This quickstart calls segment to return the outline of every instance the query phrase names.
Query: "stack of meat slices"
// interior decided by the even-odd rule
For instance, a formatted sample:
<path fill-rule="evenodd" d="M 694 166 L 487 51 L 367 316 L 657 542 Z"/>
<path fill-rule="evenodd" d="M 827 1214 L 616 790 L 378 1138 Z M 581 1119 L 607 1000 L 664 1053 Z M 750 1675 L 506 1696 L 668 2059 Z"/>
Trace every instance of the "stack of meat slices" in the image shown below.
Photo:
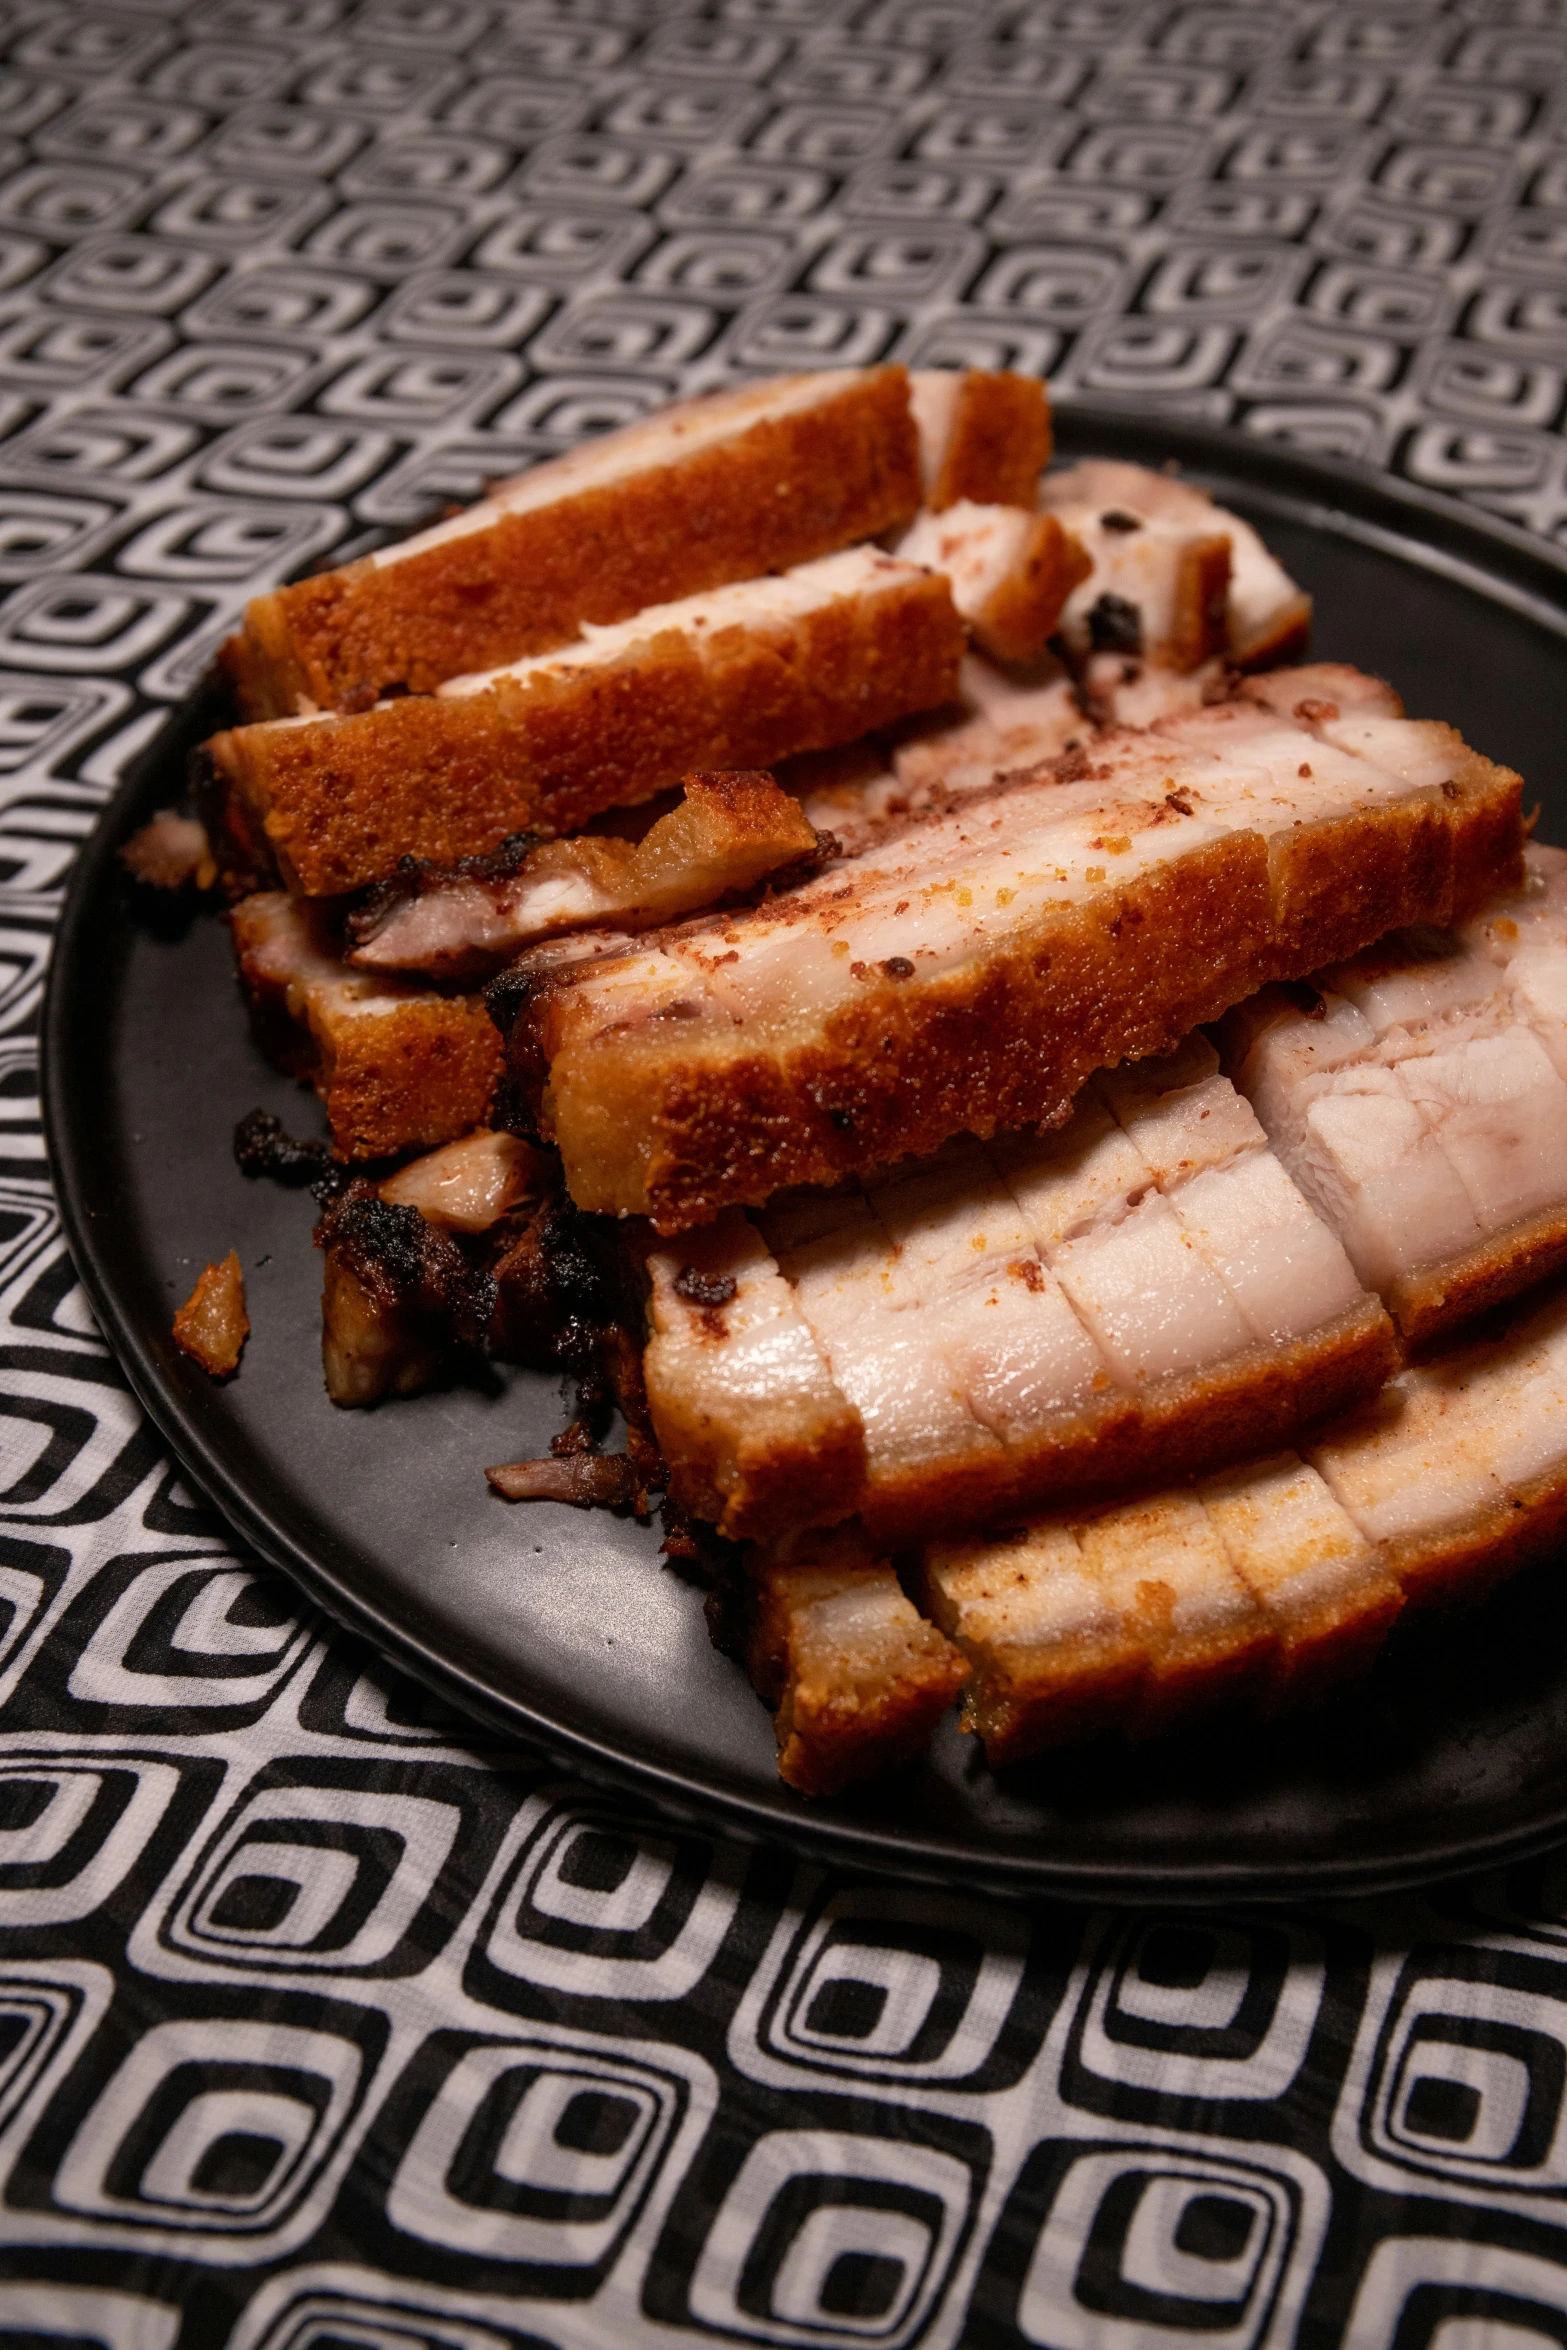
<path fill-rule="evenodd" d="M 403 546 L 259 601 L 229 659 L 250 719 L 207 746 L 206 811 L 258 1034 L 323 1095 L 338 1157 L 364 1166 L 323 1217 L 328 1392 L 347 1405 L 414 1390 L 474 1353 L 572 1364 L 589 1400 L 552 1460 L 491 1473 L 503 1493 L 637 1504 L 656 1486 L 725 1553 L 723 1620 L 776 1716 L 784 1777 L 825 1793 L 918 1751 L 954 1698 L 998 1764 L 1111 1725 L 1144 1736 L 1216 1701 L 1293 1704 L 1364 1666 L 1406 1599 L 1470 1589 L 1540 1546 L 1567 1491 L 1567 1406 L 1552 1302 L 1501 1336 L 1473 1322 L 1567 1261 L 1567 860 L 1524 848 L 1519 781 L 1352 669 L 1266 667 L 1302 647 L 1310 607 L 1247 525 L 1168 476 L 1094 462 L 1043 477 L 1050 423 L 1042 387 L 1009 377 L 870 370 L 762 384 L 677 408 L 529 475 Z M 592 1411 L 611 1392 L 627 1415 L 628 1458 L 596 1451 Z"/>

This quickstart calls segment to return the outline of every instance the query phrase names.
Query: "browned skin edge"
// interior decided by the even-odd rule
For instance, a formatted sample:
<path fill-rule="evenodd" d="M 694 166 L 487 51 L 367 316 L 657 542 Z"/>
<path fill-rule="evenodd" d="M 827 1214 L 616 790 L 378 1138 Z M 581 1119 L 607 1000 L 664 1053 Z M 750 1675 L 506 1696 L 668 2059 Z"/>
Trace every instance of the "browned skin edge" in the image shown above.
<path fill-rule="evenodd" d="M 374 1160 L 415 1148 L 430 1149 L 486 1124 L 504 1061 L 500 1041 L 480 996 L 431 996 L 394 1002 L 376 1016 L 321 1022 L 322 1064 L 313 1081 L 329 1116 L 334 1154 L 343 1160 Z"/>
<path fill-rule="evenodd" d="M 760 419 L 718 448 L 672 460 L 621 482 L 577 492 L 378 569 L 367 559 L 254 600 L 230 665 L 251 716 L 286 716 L 302 693 L 324 709 L 375 698 L 391 685 L 424 695 L 452 676 L 488 669 L 569 642 L 584 622 L 615 623 L 646 607 L 803 562 L 907 523 L 920 503 L 919 457 L 904 368 L 888 366 L 803 414 Z"/>
<path fill-rule="evenodd" d="M 1184 551 L 1179 570 L 1170 639 L 1166 651 L 1172 666 L 1188 671 L 1225 652 L 1228 639 L 1228 599 L 1232 556 L 1228 539 L 1221 534 L 1199 541 Z"/>
<path fill-rule="evenodd" d="M 1248 670 L 1268 669 L 1286 664 L 1305 651 L 1309 643 L 1313 612 L 1312 598 L 1300 593 L 1283 608 L 1261 632 L 1241 645 L 1231 647 L 1230 658 L 1238 667 Z"/>
<path fill-rule="evenodd" d="M 1428 1342 L 1466 1320 L 1521 1293 L 1567 1265 L 1567 1209 L 1549 1209 L 1483 1241 L 1454 1258 L 1394 1279 L 1388 1300 L 1410 1345 Z"/>
<path fill-rule="evenodd" d="M 375 1016 L 321 1016 L 313 1025 L 296 1021 L 287 1009 L 285 989 L 259 975 L 248 954 L 243 902 L 230 916 L 238 974 L 257 1043 L 277 1067 L 312 1085 L 327 1111 L 334 1154 L 342 1160 L 374 1160 L 414 1148 L 432 1148 L 485 1123 L 503 1067 L 503 1048 L 480 996 L 418 995 L 392 999 Z"/>
<path fill-rule="evenodd" d="M 867 973 L 860 999 L 828 1016 L 816 1041 L 774 1052 L 695 1049 L 661 1025 L 573 1044 L 571 984 L 542 990 L 512 1033 L 512 1077 L 535 1098 L 546 1066 L 541 1118 L 562 1148 L 571 1194 L 583 1208 L 649 1215 L 665 1236 L 710 1219 L 727 1205 L 758 1203 L 786 1184 L 828 1184 L 911 1154 L 927 1155 L 954 1133 L 1061 1122 L 1087 1076 L 1120 1060 L 1162 1052 L 1270 980 L 1299 977 L 1411 921 L 1450 922 L 1521 878 L 1520 778 L 1466 753 L 1448 790 L 1412 796 L 1389 811 L 1316 824 L 1267 844 L 1259 833 L 1236 833 L 1077 907 L 1048 912 L 1011 946 L 946 979 L 893 981 Z"/>
<path fill-rule="evenodd" d="M 824 1796 L 922 1753 L 937 1723 L 968 1676 L 968 1663 L 932 1623 L 921 1621 L 899 1628 L 873 1652 L 837 1658 L 813 1656 L 803 1619 L 812 1600 L 843 1587 L 848 1577 L 805 1565 L 775 1570 L 762 1566 L 755 1575 L 747 1670 L 758 1695 L 775 1711 L 780 1776 L 800 1793 Z"/>
<path fill-rule="evenodd" d="M 872 1542 L 891 1550 L 986 1521 L 1005 1524 L 1029 1510 L 1108 1500 L 1134 1487 L 1188 1475 L 1267 1452 L 1302 1430 L 1369 1400 L 1398 1367 L 1399 1355 L 1392 1324 L 1376 1299 L 1366 1299 L 1325 1329 L 1278 1349 L 1255 1346 L 1210 1370 L 1161 1380 L 1144 1398 L 1111 1397 L 1106 1413 L 1042 1434 L 1036 1445 L 971 1462 L 943 1463 L 865 1487 L 858 1506 L 861 1522 Z"/>
<path fill-rule="evenodd" d="M 1001 661 L 1022 663 L 1033 659 L 1045 646 L 1072 591 L 1093 567 L 1089 555 L 1053 514 L 1034 516 L 1024 556 L 1011 573 L 1000 583 L 971 623 L 973 638 L 982 650 Z"/>
<path fill-rule="evenodd" d="M 1050 460 L 1053 433 L 1047 387 L 1041 382 L 1011 372 L 967 370 L 955 396 L 951 428 L 938 472 L 925 502 L 931 511 L 940 511 L 961 500 L 1032 508 L 1036 502 L 1039 476 Z"/>
<path fill-rule="evenodd" d="M 308 726 L 241 728 L 213 738 L 208 755 L 263 831 L 291 887 L 311 896 L 340 894 L 388 876 L 403 855 L 449 866 L 523 829 L 568 834 L 608 807 L 636 803 L 675 786 L 690 769 L 764 768 L 793 753 L 828 747 L 954 696 L 963 633 L 944 577 L 918 572 L 875 595 L 837 600 L 783 628 L 719 630 L 698 646 L 677 631 L 666 631 L 600 668 L 519 682 L 510 678 L 468 698 L 407 697 L 353 717 Z"/>

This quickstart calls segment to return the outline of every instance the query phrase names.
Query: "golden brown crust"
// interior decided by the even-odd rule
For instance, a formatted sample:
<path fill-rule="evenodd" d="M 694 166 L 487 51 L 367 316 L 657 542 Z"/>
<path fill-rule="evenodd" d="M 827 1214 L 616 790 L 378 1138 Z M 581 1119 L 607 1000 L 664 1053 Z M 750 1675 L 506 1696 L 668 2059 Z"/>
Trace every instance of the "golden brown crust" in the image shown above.
<path fill-rule="evenodd" d="M 1053 514 L 1033 516 L 1017 561 L 970 620 L 971 634 L 982 650 L 999 661 L 1025 663 L 1036 658 L 1055 629 L 1067 598 L 1092 567 L 1089 555 Z"/>
<path fill-rule="evenodd" d="M 955 693 L 963 633 L 945 579 L 913 571 L 871 594 L 841 597 L 780 626 L 719 629 L 699 644 L 674 629 L 635 644 L 617 660 L 529 679 L 503 678 L 486 691 L 458 698 L 411 696 L 335 722 L 240 728 L 214 738 L 207 753 L 264 836 L 291 886 L 310 896 L 339 894 L 385 877 L 408 855 L 447 865 L 486 851 L 517 830 L 570 833 L 607 807 L 635 803 L 675 786 L 690 768 L 760 768 L 795 752 L 828 747 L 914 710 L 939 705 Z"/>
<path fill-rule="evenodd" d="M 250 1327 L 245 1301 L 243 1276 L 237 1252 L 231 1249 L 222 1260 L 206 1264 L 191 1294 L 175 1315 L 172 1333 L 177 1345 L 215 1380 L 225 1380 L 235 1373 Z"/>
<path fill-rule="evenodd" d="M 1449 923 L 1522 878 L 1521 779 L 1469 752 L 1454 738 L 1453 778 L 1380 806 L 1272 835 L 1237 830 L 1078 902 L 1048 908 L 985 954 L 933 980 L 865 972 L 854 1000 L 834 1008 L 804 1040 L 762 1046 L 744 1030 L 734 1045 L 665 1020 L 600 1033 L 589 994 L 575 1000 L 572 980 L 541 990 L 512 1035 L 513 1074 L 562 1152 L 571 1196 L 586 1209 L 650 1216 L 661 1233 L 674 1233 L 790 1184 L 823 1184 L 936 1148 L 953 1133 L 1059 1122 L 1094 1069 L 1165 1050 L 1271 980 L 1298 978 L 1406 923 Z"/>
<path fill-rule="evenodd" d="M 1228 834 L 1085 904 L 1050 907 L 1017 942 L 973 967 L 929 981 L 868 975 L 856 1000 L 830 1014 L 813 1041 L 772 1050 L 694 1051 L 666 1025 L 592 1037 L 572 1050 L 572 988 L 541 992 L 534 1014 L 512 1031 L 515 1073 L 540 1049 L 551 1067 L 543 1117 L 565 1160 L 568 1185 L 578 1205 L 618 1213 L 649 1213 L 658 1231 L 672 1233 L 711 1219 L 727 1204 L 761 1201 L 786 1184 L 837 1182 L 843 1175 L 934 1150 L 954 1132 L 1061 1122 L 1080 1087 L 1097 1068 L 1165 1050 L 1270 977 L 1267 847 L 1258 833 Z"/>
<path fill-rule="evenodd" d="M 716 446 L 516 514 L 387 565 L 365 559 L 254 600 L 228 664 L 252 716 L 290 714 L 300 695 L 329 710 L 400 685 L 419 695 L 460 674 L 494 667 L 571 641 L 584 622 L 613 623 L 655 604 L 804 562 L 905 523 L 919 504 L 919 459 L 903 368 L 869 370 L 833 397 L 796 413 L 763 417 Z"/>
<path fill-rule="evenodd" d="M 1035 503 L 1039 477 L 1052 455 L 1052 428 L 1048 392 L 1043 382 L 1010 372 L 970 370 L 964 374 L 955 394 L 951 425 L 941 461 L 925 502 L 935 512 L 964 500 L 1031 508 Z"/>
<path fill-rule="evenodd" d="M 1312 597 L 1302 592 L 1271 614 L 1263 627 L 1241 641 L 1230 643 L 1228 657 L 1236 667 L 1245 670 L 1266 670 L 1287 664 L 1304 651 L 1309 643 L 1313 612 Z"/>
<path fill-rule="evenodd" d="M 1219 533 L 1195 541 L 1183 550 L 1177 574 L 1168 643 L 1158 649 L 1158 657 L 1177 670 L 1189 671 L 1225 653 L 1228 645 L 1228 606 L 1232 550 L 1227 536 Z"/>
<path fill-rule="evenodd" d="M 312 1081 L 327 1111 L 335 1155 L 346 1160 L 370 1160 L 450 1142 L 486 1122 L 504 1061 L 499 1037 L 480 997 L 431 995 L 393 1001 L 373 1013 L 338 1016 L 328 1009 L 311 1020 L 322 1058 Z"/>
<path fill-rule="evenodd" d="M 1551 1209 L 1477 1243 L 1474 1247 L 1435 1266 L 1394 1277 L 1387 1298 L 1407 1342 L 1418 1346 L 1535 1285 L 1567 1266 L 1567 1210 Z"/>
<path fill-rule="evenodd" d="M 799 1793 L 825 1796 L 919 1755 L 969 1673 L 967 1663 L 935 1626 L 919 1617 L 900 1592 L 891 1568 L 882 1560 L 859 1564 L 763 1563 L 756 1570 L 755 1613 L 747 1658 L 754 1687 L 775 1710 L 780 1776 Z M 862 1592 L 877 1605 L 874 1624 L 843 1627 L 834 1619 L 834 1602 L 853 1603 Z"/>
<path fill-rule="evenodd" d="M 327 1111 L 334 1153 L 342 1160 L 372 1160 L 450 1142 L 486 1122 L 504 1061 L 502 1043 L 480 995 L 446 995 L 368 981 L 322 960 L 320 976 L 305 975 L 291 988 L 289 966 L 267 952 L 278 896 L 260 896 L 239 902 L 229 915 L 238 969 L 259 1046 L 283 1070 L 312 1084 Z"/>

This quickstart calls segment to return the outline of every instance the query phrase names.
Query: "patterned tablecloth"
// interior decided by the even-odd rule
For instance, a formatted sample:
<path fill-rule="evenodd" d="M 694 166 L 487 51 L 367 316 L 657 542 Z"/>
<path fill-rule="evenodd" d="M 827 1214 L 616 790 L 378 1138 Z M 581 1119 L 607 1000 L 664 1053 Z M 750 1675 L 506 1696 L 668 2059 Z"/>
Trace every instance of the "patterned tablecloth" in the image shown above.
<path fill-rule="evenodd" d="M 1369 2350 L 1524 2350 L 1567 2341 L 1567 1880 L 1554 1862 L 1400 1903 L 1203 1918 L 1034 1912 L 828 1876 L 766 1852 L 669 1832 L 444 1718 L 250 1567 L 185 1489 L 96 1336 L 62 1246 L 38 1134 L 34 1036 L 51 927 L 73 854 L 128 760 L 199 674 L 251 590 L 371 525 L 404 525 L 583 434 L 739 372 L 880 359 L 990 362 L 1049 373 L 1058 395 L 1135 403 L 1378 461 L 1554 536 L 1567 535 L 1561 419 L 1567 347 L 1567 9 L 1562 0 L 1032 0 L 0 0 L 0 1106 L 0 1487 L 0 2344 L 126 2350 L 487 2350 L 650 2343 L 1053 2345 L 1053 2350 L 1348 2343 Z"/>

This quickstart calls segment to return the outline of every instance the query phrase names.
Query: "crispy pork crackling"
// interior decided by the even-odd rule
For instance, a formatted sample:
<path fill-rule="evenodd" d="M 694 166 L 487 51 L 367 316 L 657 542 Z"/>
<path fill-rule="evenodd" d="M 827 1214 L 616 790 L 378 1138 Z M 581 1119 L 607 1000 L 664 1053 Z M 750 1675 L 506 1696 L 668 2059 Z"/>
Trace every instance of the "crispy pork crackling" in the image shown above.
<path fill-rule="evenodd" d="M 1381 1305 L 1361 1288 L 1340 1245 L 1288 1178 L 1203 1037 L 1171 1056 L 1097 1078 L 1058 1134 L 959 1143 L 863 1187 L 779 1197 L 753 1218 L 732 1210 L 714 1226 L 644 1251 L 648 1280 L 647 1400 L 675 1502 L 735 1537 L 780 1538 L 788 1529 L 857 1517 L 872 1541 L 896 1546 L 930 1532 L 1014 1515 L 1052 1494 L 1096 1490 L 1242 1456 L 1374 1392 L 1396 1363 L 1392 1328 Z"/>
<path fill-rule="evenodd" d="M 1059 1121 L 1092 1070 L 1169 1046 L 1263 984 L 1353 953 L 1398 923 L 1459 920 L 1521 876 L 1520 784 L 1438 724 L 1391 720 L 1372 732 L 1311 690 L 1310 673 L 1279 673 L 1225 704 L 1097 739 L 1089 755 L 996 780 L 952 809 L 890 827 L 854 858 L 764 905 L 656 931 L 592 960 L 518 962 L 531 994 L 511 993 L 510 1074 L 561 1155 L 578 1206 L 649 1217 L 669 1234 L 795 1183 L 827 1183 L 936 1148 L 952 1134 Z"/>
<path fill-rule="evenodd" d="M 1052 426 L 1047 390 L 1041 382 L 1008 371 L 942 370 L 916 371 L 910 376 L 910 400 L 919 438 L 922 505 L 937 513 L 965 501 L 1030 509 L 1035 505 L 1041 474 L 1052 453 Z"/>
<path fill-rule="evenodd" d="M 1402 1605 L 1472 1598 L 1559 1543 L 1567 1517 L 1567 1301 L 1560 1287 L 1512 1334 L 1453 1348 L 1398 1375 L 1378 1397 L 1291 1452 L 1097 1514 L 1038 1519 L 1018 1534 L 928 1549 L 923 1569 L 926 1606 L 973 1667 L 963 1717 L 998 1764 L 1110 1725 L 1144 1734 L 1240 1688 L 1269 1710 L 1323 1695 L 1366 1666 Z"/>
<path fill-rule="evenodd" d="M 231 910 L 229 918 L 240 976 L 259 1044 L 278 1065 L 312 1083 L 327 1112 L 335 1155 L 344 1160 L 371 1160 L 454 1141 L 486 1118 L 501 1070 L 501 1043 L 480 996 L 438 995 L 392 977 L 356 972 L 342 961 L 317 910 L 276 891 L 250 895 Z"/>
<path fill-rule="evenodd" d="M 300 707 L 359 707 L 391 688 L 424 694 L 460 673 L 494 667 L 569 643 L 585 623 L 618 623 L 649 604 L 673 601 L 771 570 L 787 569 L 907 522 L 920 500 L 920 452 L 902 368 L 876 368 L 777 378 L 675 405 L 510 481 L 468 510 L 346 567 L 254 599 L 227 657 L 245 707 L 255 717 L 291 716 Z"/>
<path fill-rule="evenodd" d="M 357 715 L 289 719 L 227 731 L 205 748 L 228 805 L 213 831 L 219 860 L 241 879 L 268 855 L 290 888 L 308 896 L 339 894 L 388 878 L 405 855 L 449 866 L 522 830 L 570 833 L 607 808 L 633 804 L 677 785 L 688 770 L 768 767 L 783 757 L 848 741 L 880 725 L 952 699 L 964 637 L 946 578 L 858 547 L 773 578 L 748 580 L 676 603 L 651 606 L 562 650 L 450 680 L 438 693 L 383 702 Z"/>
<path fill-rule="evenodd" d="M 231 1249 L 222 1260 L 206 1264 L 191 1294 L 175 1315 L 172 1332 L 177 1345 L 215 1379 L 227 1379 L 236 1371 L 250 1327 L 246 1306 L 242 1270 L 237 1252 Z"/>
<path fill-rule="evenodd" d="M 1267 989 L 1228 1015 L 1220 1030 L 1227 1065 L 1256 1110 L 1280 1158 L 1342 1240 L 1361 1277 L 1385 1297 L 1410 1339 L 1422 1339 L 1523 1289 L 1567 1261 L 1567 852 L 1533 846 L 1524 891 L 1490 904 L 1459 932 L 1395 933 L 1351 961 L 1318 973 L 1305 987 Z"/>

